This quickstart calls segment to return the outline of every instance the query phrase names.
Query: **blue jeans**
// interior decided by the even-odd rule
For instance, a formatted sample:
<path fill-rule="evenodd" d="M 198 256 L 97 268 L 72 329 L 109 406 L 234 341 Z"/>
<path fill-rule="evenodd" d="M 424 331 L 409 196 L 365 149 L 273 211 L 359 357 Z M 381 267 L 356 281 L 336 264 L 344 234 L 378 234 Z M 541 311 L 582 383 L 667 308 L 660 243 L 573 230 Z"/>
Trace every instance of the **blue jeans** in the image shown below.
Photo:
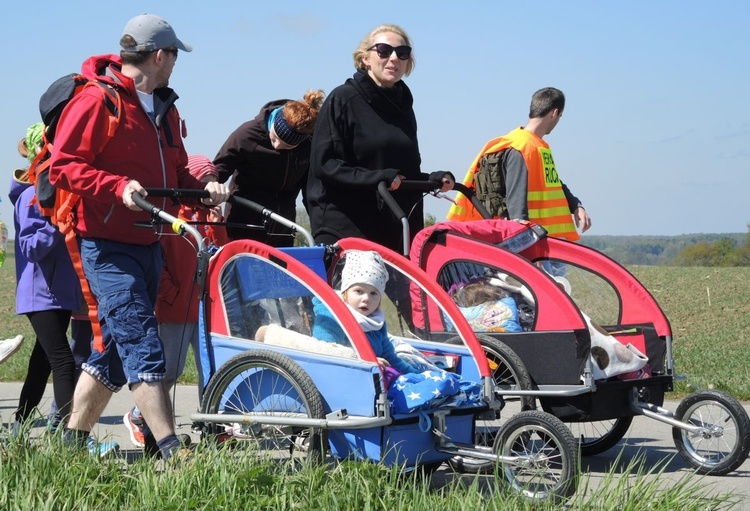
<path fill-rule="evenodd" d="M 82 369 L 115 393 L 126 384 L 130 385 L 140 382 L 155 382 L 163 380 L 165 375 L 165 361 L 163 344 L 158 334 L 158 326 L 154 311 L 163 264 L 163 257 L 160 243 L 144 246 L 133 245 L 99 239 L 81 239 L 81 254 L 84 270 L 92 292 L 98 303 L 98 315 L 103 337 L 104 349 L 101 353 L 95 349 Z"/>

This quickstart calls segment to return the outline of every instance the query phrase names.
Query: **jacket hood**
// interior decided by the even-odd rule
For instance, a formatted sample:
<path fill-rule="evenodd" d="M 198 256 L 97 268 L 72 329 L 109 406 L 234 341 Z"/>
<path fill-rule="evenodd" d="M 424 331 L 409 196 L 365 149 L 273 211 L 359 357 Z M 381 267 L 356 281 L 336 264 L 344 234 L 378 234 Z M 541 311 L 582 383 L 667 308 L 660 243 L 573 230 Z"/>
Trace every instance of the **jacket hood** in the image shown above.
<path fill-rule="evenodd" d="M 11 202 L 14 206 L 22 192 L 32 185 L 29 183 L 22 183 L 18 181 L 14 178 L 11 178 L 10 188 L 8 196 Z"/>
<path fill-rule="evenodd" d="M 107 83 L 114 84 L 118 82 L 110 75 L 106 73 L 109 66 L 119 77 L 122 64 L 122 60 L 118 55 L 110 54 L 105 54 L 90 57 L 83 62 L 80 73 L 90 79 L 98 79 Z"/>
<path fill-rule="evenodd" d="M 90 79 L 98 80 L 102 82 L 115 86 L 119 86 L 123 89 L 128 91 L 133 97 L 137 97 L 135 85 L 132 79 L 122 73 L 122 60 L 120 56 L 113 54 L 105 54 L 90 57 L 83 62 L 80 73 Z M 161 125 L 161 121 L 178 97 L 174 90 L 168 87 L 155 89 L 154 93 L 161 101 L 155 112 L 157 125 Z"/>

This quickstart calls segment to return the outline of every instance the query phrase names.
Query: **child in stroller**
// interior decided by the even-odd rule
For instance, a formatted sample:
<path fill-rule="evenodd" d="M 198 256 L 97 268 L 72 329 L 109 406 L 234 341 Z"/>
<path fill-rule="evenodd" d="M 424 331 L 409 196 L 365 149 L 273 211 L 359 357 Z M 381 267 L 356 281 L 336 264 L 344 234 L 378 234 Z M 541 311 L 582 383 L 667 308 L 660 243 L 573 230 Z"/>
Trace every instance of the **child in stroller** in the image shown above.
<path fill-rule="evenodd" d="M 342 271 L 341 288 L 341 295 L 365 333 L 382 367 L 391 367 L 402 374 L 417 372 L 415 368 L 398 356 L 388 334 L 384 314 L 380 307 L 381 301 L 389 276 L 380 255 L 372 251 L 349 251 L 346 256 L 346 261 Z M 319 301 L 314 305 L 315 319 L 311 336 L 324 341 L 349 344 L 338 322 L 331 315 L 331 311 Z"/>
<path fill-rule="evenodd" d="M 449 293 L 475 332 L 520 332 L 524 330 L 519 321 L 517 299 L 533 307 L 533 297 L 524 286 L 502 273 L 495 276 L 475 277 L 452 286 Z M 633 345 L 621 343 L 582 312 L 591 337 L 591 355 L 595 380 L 605 379 L 617 376 L 621 378 L 633 378 L 651 374 L 647 366 L 648 358 Z M 570 283 L 562 277 L 553 277 L 560 287 L 570 295 Z"/>

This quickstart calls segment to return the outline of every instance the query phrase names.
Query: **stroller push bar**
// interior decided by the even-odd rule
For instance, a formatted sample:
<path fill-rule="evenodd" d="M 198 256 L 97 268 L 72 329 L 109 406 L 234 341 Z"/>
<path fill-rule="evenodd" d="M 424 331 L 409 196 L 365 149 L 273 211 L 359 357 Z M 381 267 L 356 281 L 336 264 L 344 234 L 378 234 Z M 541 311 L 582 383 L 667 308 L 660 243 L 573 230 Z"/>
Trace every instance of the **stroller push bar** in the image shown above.
<path fill-rule="evenodd" d="M 177 218 L 151 203 L 146 200 L 143 196 L 138 193 L 134 193 L 132 197 L 135 204 L 143 210 L 149 212 L 153 218 L 158 217 L 167 222 L 171 223 L 172 230 L 177 234 L 182 235 L 186 233 L 190 234 L 195 240 L 200 251 L 205 250 L 204 239 L 200 232 L 184 220 Z M 205 196 L 208 197 L 207 191 Z"/>
<path fill-rule="evenodd" d="M 300 233 L 304 238 L 308 246 L 314 246 L 313 236 L 308 231 L 298 224 L 272 211 L 257 203 L 244 198 L 233 195 L 226 201 L 231 204 L 246 208 L 261 215 L 264 219 L 268 219 L 290 229 L 294 233 Z M 176 199 L 183 198 L 209 198 L 209 193 L 204 190 L 197 190 L 166 188 L 146 188 L 147 193 L 151 196 L 158 197 L 168 197 Z"/>
<path fill-rule="evenodd" d="M 410 250 L 410 230 L 407 216 L 398 204 L 389 190 L 385 182 L 378 183 L 378 191 L 381 196 L 392 212 L 401 222 L 403 231 L 404 249 L 404 255 L 408 258 Z M 425 193 L 437 194 L 443 183 L 432 181 L 410 180 L 404 180 L 400 182 L 399 190 L 408 190 L 419 191 Z M 483 218 L 493 218 L 475 195 L 472 189 L 460 183 L 454 183 L 453 189 L 465 195 Z"/>

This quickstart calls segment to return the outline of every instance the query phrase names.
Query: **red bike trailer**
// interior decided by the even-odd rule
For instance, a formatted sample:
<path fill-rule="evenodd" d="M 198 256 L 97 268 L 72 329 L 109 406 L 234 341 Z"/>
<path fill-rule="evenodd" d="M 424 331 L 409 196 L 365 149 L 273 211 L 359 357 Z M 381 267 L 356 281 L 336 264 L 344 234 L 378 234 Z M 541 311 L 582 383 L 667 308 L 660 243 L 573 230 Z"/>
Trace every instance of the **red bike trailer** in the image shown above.
<path fill-rule="evenodd" d="M 470 222 L 440 222 L 417 233 L 410 249 L 410 258 L 446 290 L 470 275 L 508 275 L 521 286 L 533 308 L 522 333 L 477 333 L 493 368 L 498 392 L 506 398 L 519 397 L 523 408 L 533 407 L 537 401 L 542 408 L 569 424 L 578 438 L 584 455 L 600 453 L 616 445 L 625 434 L 635 415 L 645 415 L 672 426 L 675 445 L 684 459 L 700 473 L 722 475 L 734 470 L 742 464 L 750 451 L 750 421 L 743 407 L 729 393 L 713 390 L 697 392 L 685 398 L 674 413 L 662 407 L 665 393 L 673 390 L 674 369 L 671 328 L 668 320 L 651 293 L 625 268 L 604 254 L 583 245 L 549 237 L 541 226 L 500 219 L 488 219 Z M 633 379 L 594 380 L 590 353 L 591 339 L 583 312 L 590 316 L 621 343 L 633 345 L 648 357 L 652 375 Z M 417 331 L 434 340 L 451 336 L 443 315 L 423 299 L 421 292 L 412 286 L 413 323 Z M 564 274 L 572 286 L 572 297 L 545 268 Z M 470 197 L 477 208 L 483 210 L 469 189 L 457 183 L 456 189 Z M 480 470 L 487 465 L 466 460 L 465 469 Z M 409 187 L 427 190 L 424 184 L 409 183 Z M 381 195 L 388 195 L 384 186 L 380 188 Z"/>

